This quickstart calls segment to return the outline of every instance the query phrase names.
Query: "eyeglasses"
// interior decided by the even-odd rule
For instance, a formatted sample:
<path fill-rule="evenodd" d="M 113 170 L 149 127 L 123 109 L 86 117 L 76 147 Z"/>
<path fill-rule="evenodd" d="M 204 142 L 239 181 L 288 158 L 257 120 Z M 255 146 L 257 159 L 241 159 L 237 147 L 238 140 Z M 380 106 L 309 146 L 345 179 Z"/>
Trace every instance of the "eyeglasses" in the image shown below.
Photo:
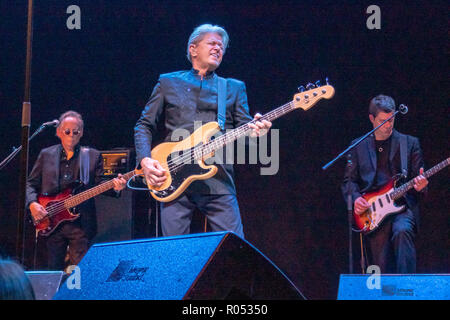
<path fill-rule="evenodd" d="M 63 130 L 63 133 L 66 135 L 70 135 L 71 131 L 73 135 L 77 135 L 81 133 L 81 130 L 77 129 L 67 129 Z"/>

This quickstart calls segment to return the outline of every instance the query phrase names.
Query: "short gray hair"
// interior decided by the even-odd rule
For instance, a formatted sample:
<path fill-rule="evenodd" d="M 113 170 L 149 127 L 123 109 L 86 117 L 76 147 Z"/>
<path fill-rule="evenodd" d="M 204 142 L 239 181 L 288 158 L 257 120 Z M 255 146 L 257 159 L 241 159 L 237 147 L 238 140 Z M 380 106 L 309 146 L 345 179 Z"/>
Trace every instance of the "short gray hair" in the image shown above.
<path fill-rule="evenodd" d="M 58 127 L 60 126 L 65 118 L 72 117 L 77 119 L 79 123 L 81 128 L 79 129 L 83 129 L 84 127 L 84 122 L 82 116 L 78 112 L 71 110 L 69 110 L 61 115 L 59 118 L 59 122 Z"/>
<path fill-rule="evenodd" d="M 215 33 L 219 34 L 222 38 L 222 40 L 224 47 L 224 53 L 228 45 L 229 41 L 229 37 L 225 29 L 219 26 L 215 25 L 208 24 L 204 24 L 195 28 L 189 38 L 187 48 L 187 57 L 190 62 L 192 62 L 190 53 L 189 48 L 191 44 L 196 44 L 203 39 L 204 35 L 208 33 Z"/>

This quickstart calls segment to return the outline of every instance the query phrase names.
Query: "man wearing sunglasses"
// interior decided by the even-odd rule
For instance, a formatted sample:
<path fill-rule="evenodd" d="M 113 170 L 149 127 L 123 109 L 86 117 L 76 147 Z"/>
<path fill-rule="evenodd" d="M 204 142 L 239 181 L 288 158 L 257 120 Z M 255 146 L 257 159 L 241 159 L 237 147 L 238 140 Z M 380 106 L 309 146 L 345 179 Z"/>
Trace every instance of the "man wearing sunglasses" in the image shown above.
<path fill-rule="evenodd" d="M 82 136 L 84 124 L 81 115 L 74 111 L 67 111 L 60 116 L 56 134 L 62 143 L 43 149 L 40 153 L 36 162 L 29 176 L 27 184 L 27 207 L 35 221 L 42 219 L 47 215 L 47 211 L 37 200 L 39 194 L 55 195 L 82 182 L 80 190 L 89 189 L 101 182 L 99 178 L 103 172 L 103 160 L 99 151 L 92 148 L 81 147 L 79 143 Z M 68 245 L 70 265 L 77 265 L 88 249 L 90 242 L 96 234 L 97 225 L 95 211 L 95 202 L 92 197 L 75 208 L 81 217 L 73 221 L 62 222 L 46 239 L 48 254 L 48 268 L 52 270 L 63 270 L 65 266 L 65 259 Z M 118 196 L 120 191 L 126 187 L 126 181 L 120 175 L 113 180 L 114 186 L 114 191 L 104 193 L 113 196 Z"/>

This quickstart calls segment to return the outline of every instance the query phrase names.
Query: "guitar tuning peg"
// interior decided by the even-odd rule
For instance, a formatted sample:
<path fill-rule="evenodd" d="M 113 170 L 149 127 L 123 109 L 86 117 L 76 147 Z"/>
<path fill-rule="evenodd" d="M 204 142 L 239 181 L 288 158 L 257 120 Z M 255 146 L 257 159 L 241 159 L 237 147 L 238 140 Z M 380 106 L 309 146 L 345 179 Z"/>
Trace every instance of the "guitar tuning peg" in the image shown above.
<path fill-rule="evenodd" d="M 318 87 L 322 86 L 321 85 L 321 84 L 320 80 L 319 80 L 315 82 L 315 86 Z"/>
<path fill-rule="evenodd" d="M 316 86 L 312 83 L 308 83 L 306 86 L 306 90 L 307 88 L 308 90 L 313 88 Z"/>
<path fill-rule="evenodd" d="M 299 86 L 298 89 L 299 92 L 304 92 L 305 91 L 305 87 L 303 86 Z"/>
<path fill-rule="evenodd" d="M 327 76 L 325 79 L 327 85 L 329 85 L 329 80 Z"/>

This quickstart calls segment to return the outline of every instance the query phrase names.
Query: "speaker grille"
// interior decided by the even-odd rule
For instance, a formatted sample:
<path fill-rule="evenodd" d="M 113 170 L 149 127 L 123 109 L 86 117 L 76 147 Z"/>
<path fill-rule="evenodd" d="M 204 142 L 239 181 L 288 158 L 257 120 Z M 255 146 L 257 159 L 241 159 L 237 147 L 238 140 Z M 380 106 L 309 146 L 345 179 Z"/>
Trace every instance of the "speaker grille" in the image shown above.
<path fill-rule="evenodd" d="M 93 245 L 79 265 L 80 270 L 81 289 L 69 289 L 63 285 L 54 299 L 114 299 L 137 300 L 142 299 L 157 300 L 204 299 L 222 299 L 242 297 L 257 299 L 302 299 L 301 294 L 284 274 L 255 248 L 232 232 L 218 232 L 193 235 L 140 240 Z"/>

